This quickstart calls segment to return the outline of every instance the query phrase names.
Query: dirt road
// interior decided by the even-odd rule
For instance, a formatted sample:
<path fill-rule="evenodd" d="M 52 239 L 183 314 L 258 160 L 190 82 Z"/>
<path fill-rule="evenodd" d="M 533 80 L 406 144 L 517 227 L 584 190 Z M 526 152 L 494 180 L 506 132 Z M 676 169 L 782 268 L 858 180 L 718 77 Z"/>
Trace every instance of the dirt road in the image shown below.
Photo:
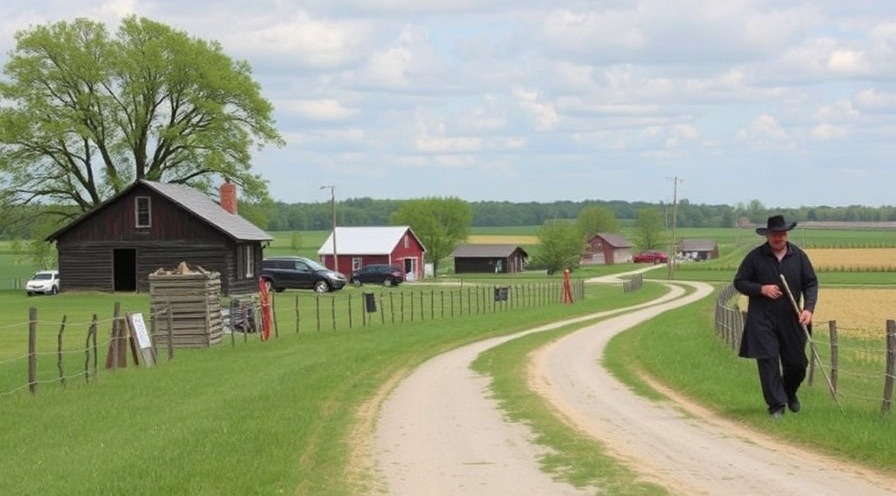
<path fill-rule="evenodd" d="M 599 440 L 627 465 L 676 494 L 852 494 L 875 495 L 896 493 L 896 483 L 855 467 L 846 466 L 821 456 L 779 444 L 773 440 L 728 422 L 668 392 L 675 402 L 652 402 L 634 394 L 604 369 L 599 358 L 611 336 L 670 309 L 708 296 L 712 288 L 702 283 L 675 283 L 667 296 L 574 332 L 539 351 L 531 363 L 531 384 L 584 434 Z M 565 495 L 594 494 L 598 488 L 578 489 L 541 472 L 537 459 L 544 449 L 532 443 L 528 427 L 505 421 L 488 391 L 489 380 L 471 371 L 470 363 L 483 351 L 527 333 L 538 332 L 595 317 L 593 315 L 473 344 L 444 354 L 424 364 L 396 386 L 382 403 L 370 447 L 380 479 L 377 494 L 402 495 Z M 684 286 L 692 286 L 697 290 L 686 296 Z"/>

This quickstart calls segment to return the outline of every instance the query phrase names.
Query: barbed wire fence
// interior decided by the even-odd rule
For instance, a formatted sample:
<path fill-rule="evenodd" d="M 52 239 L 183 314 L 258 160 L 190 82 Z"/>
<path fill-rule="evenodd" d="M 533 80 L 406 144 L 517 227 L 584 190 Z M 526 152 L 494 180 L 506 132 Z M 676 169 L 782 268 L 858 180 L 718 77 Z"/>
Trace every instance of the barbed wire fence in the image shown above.
<path fill-rule="evenodd" d="M 816 330 L 811 337 L 820 361 L 812 354 L 806 381 L 810 387 L 814 384 L 816 367 L 824 367 L 830 382 L 831 393 L 840 398 L 847 398 L 853 403 L 879 404 L 881 413 L 887 414 L 892 410 L 894 382 L 896 378 L 896 320 L 885 320 L 880 338 L 865 337 L 869 334 L 869 329 L 864 329 L 839 326 L 836 320 L 814 323 Z M 717 336 L 737 353 L 739 349 L 746 314 L 738 308 L 734 302 L 737 292 L 731 284 L 718 291 L 715 308 L 715 329 Z M 819 326 L 826 326 L 828 333 L 818 332 Z"/>

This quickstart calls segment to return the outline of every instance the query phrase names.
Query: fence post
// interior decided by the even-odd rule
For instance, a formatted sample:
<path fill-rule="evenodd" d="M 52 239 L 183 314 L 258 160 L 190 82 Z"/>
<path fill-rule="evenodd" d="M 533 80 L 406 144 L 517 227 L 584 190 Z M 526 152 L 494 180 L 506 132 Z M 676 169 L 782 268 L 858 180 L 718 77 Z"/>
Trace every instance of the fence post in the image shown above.
<path fill-rule="evenodd" d="M 167 349 L 168 361 L 172 360 L 174 355 L 173 336 L 173 316 L 170 301 L 166 301 L 165 310 L 166 308 L 166 315 Z"/>
<path fill-rule="evenodd" d="M 57 366 L 59 373 L 59 378 L 62 385 L 64 388 L 66 385 L 66 381 L 65 379 L 63 357 L 64 359 L 63 350 L 63 335 L 67 318 L 64 314 L 62 321 L 59 332 L 57 336 Z"/>
<path fill-rule="evenodd" d="M 886 371 L 882 407 L 882 413 L 889 413 L 891 409 L 893 392 L 894 376 L 896 373 L 896 321 L 892 320 L 886 320 L 886 336 L 887 348 Z"/>
<path fill-rule="evenodd" d="M 830 342 L 831 364 L 830 376 L 832 392 L 836 394 L 837 388 L 837 384 L 839 365 L 839 342 L 837 325 L 835 320 L 829 323 Z M 823 366 L 820 363 L 819 366 Z"/>
<path fill-rule="evenodd" d="M 29 325 L 28 354 L 28 367 L 29 389 L 32 393 L 36 393 L 37 389 L 36 352 L 37 316 L 37 309 L 32 306 L 29 310 Z"/>

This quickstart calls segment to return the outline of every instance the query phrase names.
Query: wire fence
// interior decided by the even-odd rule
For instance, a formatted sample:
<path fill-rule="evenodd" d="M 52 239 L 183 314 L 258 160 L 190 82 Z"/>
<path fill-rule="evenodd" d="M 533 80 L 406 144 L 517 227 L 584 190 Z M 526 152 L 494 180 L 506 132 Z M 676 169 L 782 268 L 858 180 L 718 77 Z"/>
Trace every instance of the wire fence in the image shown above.
<path fill-rule="evenodd" d="M 878 405 L 883 414 L 892 411 L 894 382 L 896 375 L 896 320 L 886 320 L 883 324 L 878 339 L 863 337 L 869 335 L 868 329 L 840 327 L 835 319 L 827 322 L 816 322 L 809 346 L 811 351 L 807 382 L 810 386 L 814 384 L 816 371 L 823 367 L 820 371 L 826 378 L 825 385 L 835 397 L 849 399 L 853 404 L 860 403 Z M 715 309 L 715 333 L 734 350 L 738 352 L 746 315 L 732 303 L 737 293 L 733 286 L 729 285 L 718 292 Z M 827 327 L 827 333 L 819 332 L 819 327 Z"/>
<path fill-rule="evenodd" d="M 21 353 L 0 357 L 0 398 L 26 390 L 35 393 L 47 385 L 65 386 L 75 380 L 90 383 L 102 373 L 133 365 L 151 366 L 165 356 L 169 362 L 175 357 L 177 340 L 175 334 L 181 330 L 173 304 L 152 305 L 148 317 L 147 344 L 143 345 L 134 324 L 133 313 L 123 312 L 117 302 L 111 317 L 100 319 L 96 313 L 89 322 L 68 322 L 65 316 L 58 322 L 41 320 L 35 308 L 30 308 L 27 322 L 0 327 L 0 334 L 7 335 L 26 331 L 27 345 L 23 343 Z M 470 315 L 481 315 L 541 307 L 565 302 L 563 282 L 550 282 L 504 285 L 477 285 L 397 291 L 393 288 L 360 293 L 318 293 L 299 292 L 272 294 L 271 305 L 273 317 L 268 337 L 277 338 L 281 332 L 308 332 L 341 331 L 374 327 L 395 327 L 407 323 L 441 320 Z M 248 295 L 221 306 L 221 331 L 232 346 L 252 340 L 263 340 L 258 295 Z M 569 283 L 573 302 L 584 298 L 584 280 L 574 280 Z"/>

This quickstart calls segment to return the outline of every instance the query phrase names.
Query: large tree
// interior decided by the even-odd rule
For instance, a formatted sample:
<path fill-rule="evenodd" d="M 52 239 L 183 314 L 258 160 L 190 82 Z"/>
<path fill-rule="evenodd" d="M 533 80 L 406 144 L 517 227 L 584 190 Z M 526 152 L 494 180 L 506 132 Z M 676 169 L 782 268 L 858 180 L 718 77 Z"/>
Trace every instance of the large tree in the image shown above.
<path fill-rule="evenodd" d="M 272 105 L 263 97 L 247 63 L 230 59 L 217 43 L 200 40 L 149 19 L 126 17 L 113 38 L 103 24 L 84 19 L 33 27 L 16 34 L 16 46 L 4 68 L 5 79 L 0 82 L 0 180 L 14 203 L 41 202 L 76 206 L 75 213 L 86 211 L 139 179 L 186 184 L 208 191 L 225 177 L 241 186 L 241 194 L 254 200 L 267 198 L 267 183 L 251 170 L 251 152 L 267 144 L 283 145 L 283 140 L 274 126 Z M 72 208 L 58 213 L 71 216 Z"/>
<path fill-rule="evenodd" d="M 575 223 L 567 220 L 552 220 L 544 223 L 537 233 L 539 244 L 532 261 L 533 265 L 546 268 L 548 276 L 565 269 L 572 270 L 578 268 L 582 254 L 585 250 L 586 244 L 581 231 Z"/>
<path fill-rule="evenodd" d="M 586 239 L 597 233 L 617 233 L 621 232 L 621 225 L 612 210 L 606 207 L 598 206 L 589 206 L 583 208 L 579 213 L 577 219 L 577 223 L 580 230 Z"/>
<path fill-rule="evenodd" d="M 391 216 L 392 225 L 409 225 L 424 245 L 426 249 L 426 258 L 433 263 L 434 273 L 438 274 L 438 268 L 440 261 L 449 255 L 454 250 L 456 246 L 467 238 L 472 220 L 472 212 L 468 203 L 458 198 L 449 197 L 445 198 L 430 197 L 405 201 Z"/>
<path fill-rule="evenodd" d="M 665 239 L 663 212 L 656 208 L 643 208 L 638 211 L 636 215 L 635 238 L 638 245 L 642 250 L 655 249 L 660 248 Z"/>

